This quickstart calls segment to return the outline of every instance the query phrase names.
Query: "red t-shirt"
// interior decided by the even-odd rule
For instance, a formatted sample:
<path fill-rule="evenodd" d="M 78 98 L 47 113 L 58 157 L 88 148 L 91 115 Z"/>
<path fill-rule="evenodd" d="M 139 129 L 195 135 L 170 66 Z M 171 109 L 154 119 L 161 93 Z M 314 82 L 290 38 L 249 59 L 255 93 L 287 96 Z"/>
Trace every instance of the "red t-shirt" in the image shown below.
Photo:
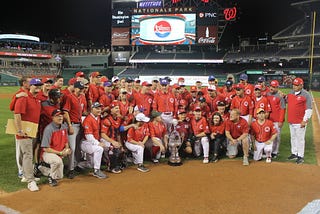
<path fill-rule="evenodd" d="M 17 99 L 16 100 L 14 107 L 14 113 L 16 114 L 20 114 L 21 116 L 21 120 L 23 121 L 27 121 L 39 124 L 41 107 L 41 101 L 35 97 L 29 92 L 28 93 L 27 91 L 28 95 L 27 97 L 21 97 Z M 18 140 L 19 139 L 23 139 L 23 137 L 16 136 Z"/>
<path fill-rule="evenodd" d="M 84 134 L 92 134 L 96 140 L 100 141 L 100 117 L 95 118 L 92 114 L 89 114 L 84 120 L 83 122 Z"/>
<path fill-rule="evenodd" d="M 214 133 L 224 135 L 225 133 L 225 122 L 221 122 L 219 125 L 215 125 L 211 124 L 210 129 L 211 133 Z"/>
<path fill-rule="evenodd" d="M 266 119 L 264 123 L 263 124 L 259 124 L 258 121 L 256 121 L 252 122 L 251 127 L 250 133 L 254 136 L 255 136 L 256 141 L 261 142 L 265 142 L 271 138 L 277 131 L 274 126 L 272 121 L 267 119 Z"/>
<path fill-rule="evenodd" d="M 10 101 L 9 107 L 10 111 L 14 111 L 16 101 L 18 98 L 17 99 L 16 95 L 22 92 L 28 93 L 28 90 L 24 90 L 23 88 L 20 88 L 14 95 L 12 98 L 11 103 Z"/>
<path fill-rule="evenodd" d="M 246 120 L 240 117 L 238 122 L 235 123 L 229 120 L 226 121 L 226 125 L 225 130 L 230 132 L 231 135 L 233 139 L 237 139 L 239 137 L 244 133 L 249 133 L 249 128 L 248 124 Z"/>

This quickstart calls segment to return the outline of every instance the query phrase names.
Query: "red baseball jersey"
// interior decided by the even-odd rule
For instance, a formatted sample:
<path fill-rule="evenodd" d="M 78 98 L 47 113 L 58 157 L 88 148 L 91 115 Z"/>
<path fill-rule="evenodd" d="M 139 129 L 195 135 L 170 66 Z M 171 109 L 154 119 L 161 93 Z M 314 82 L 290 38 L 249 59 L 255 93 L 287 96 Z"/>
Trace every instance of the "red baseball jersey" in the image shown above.
<path fill-rule="evenodd" d="M 99 89 L 100 87 L 96 85 L 91 83 L 90 85 L 89 83 L 89 87 L 87 92 L 88 94 L 89 100 L 93 101 L 92 102 L 92 103 L 97 102 L 100 96 L 100 89 Z"/>
<path fill-rule="evenodd" d="M 45 128 L 48 124 L 52 122 L 52 116 L 51 116 L 53 111 L 60 108 L 60 104 L 59 103 L 54 105 L 48 100 L 45 101 L 41 103 L 41 108 L 40 119 L 39 128 L 40 136 L 43 136 L 43 132 Z"/>
<path fill-rule="evenodd" d="M 96 117 L 95 118 L 93 114 L 89 114 L 84 120 L 83 122 L 84 134 L 92 134 L 96 140 L 100 141 L 100 116 Z"/>
<path fill-rule="evenodd" d="M 263 124 L 259 124 L 258 120 L 252 122 L 251 127 L 250 133 L 255 137 L 256 141 L 261 142 L 265 142 L 269 140 L 277 131 L 274 126 L 272 121 L 267 119 L 266 119 L 264 123 Z"/>
<path fill-rule="evenodd" d="M 259 108 L 261 108 L 265 110 L 265 112 L 270 112 L 271 110 L 271 108 L 268 100 L 265 96 L 261 96 L 261 98 L 259 98 L 255 97 L 254 102 L 254 112 L 253 110 L 254 114 L 253 117 L 256 118 L 257 118 L 256 110 Z"/>
<path fill-rule="evenodd" d="M 63 110 L 68 111 L 70 119 L 71 122 L 76 123 L 80 123 L 81 121 L 82 113 L 82 109 L 81 104 L 80 97 L 78 97 L 74 94 L 71 94 L 66 97 L 66 101 L 63 107 Z"/>
<path fill-rule="evenodd" d="M 121 118 L 115 117 L 117 118 L 115 118 L 110 115 L 109 114 L 106 118 L 102 119 L 101 124 L 101 133 L 104 133 L 109 137 L 116 141 L 117 141 L 120 134 L 119 128 L 120 128 L 122 122 Z"/>
<path fill-rule="evenodd" d="M 244 87 L 244 93 L 249 96 L 252 97 L 254 93 L 254 86 L 252 84 L 246 83 L 248 84 L 244 85 L 245 89 Z"/>
<path fill-rule="evenodd" d="M 148 129 L 148 124 L 146 123 L 145 122 L 142 126 L 137 129 L 133 128 L 131 128 L 128 130 L 127 137 L 127 141 L 129 142 L 133 140 L 136 141 L 144 141 L 142 140 L 146 137 L 144 136 L 150 136 L 149 127 Z"/>
<path fill-rule="evenodd" d="M 138 92 L 134 94 L 135 104 L 135 105 L 139 106 L 139 107 L 144 109 L 144 112 L 142 112 L 146 115 L 150 115 L 153 99 L 153 97 L 149 94 L 143 94 L 139 92 Z"/>
<path fill-rule="evenodd" d="M 249 133 L 249 128 L 248 124 L 246 120 L 240 117 L 238 122 L 236 122 L 236 123 L 229 120 L 226 121 L 225 131 L 226 130 L 227 132 L 228 130 L 231 135 L 233 139 L 237 139 L 239 137 L 243 134 L 245 133 Z"/>
<path fill-rule="evenodd" d="M 185 120 L 186 121 L 179 121 L 176 127 L 176 129 L 180 134 L 181 137 L 185 137 L 182 139 L 184 140 L 189 136 L 190 132 L 190 124 L 189 122 Z"/>
<path fill-rule="evenodd" d="M 152 106 L 154 111 L 155 110 L 161 112 L 170 112 L 174 113 L 175 109 L 175 98 L 172 93 L 165 93 L 161 91 L 160 91 L 155 95 Z"/>
<path fill-rule="evenodd" d="M 167 131 L 165 126 L 163 122 L 159 122 L 155 123 L 156 122 L 150 122 L 149 124 L 148 122 L 150 134 L 150 137 L 156 137 L 162 139 L 165 135 Z"/>
<path fill-rule="evenodd" d="M 242 97 L 236 96 L 232 99 L 230 109 L 239 109 L 242 116 L 247 115 L 253 115 L 253 111 L 254 107 L 253 101 L 250 96 L 245 95 L 245 96 L 241 98 Z"/>
<path fill-rule="evenodd" d="M 115 96 L 111 93 L 104 93 L 106 92 L 102 93 L 102 94 L 99 99 L 99 103 L 103 105 L 103 107 L 108 107 L 111 103 L 114 99 L 115 101 Z"/>
<path fill-rule="evenodd" d="M 217 104 L 221 101 L 225 101 L 225 97 L 223 95 L 219 94 L 218 94 L 214 97 L 209 96 L 209 95 L 208 93 L 205 97 L 207 103 L 210 108 L 211 112 L 217 111 Z"/>
<path fill-rule="evenodd" d="M 284 122 L 285 118 L 286 104 L 284 99 L 279 93 L 273 94 L 269 92 L 267 95 L 267 98 L 269 102 L 271 109 L 271 111 L 269 115 L 269 119 L 274 122 Z"/>
<path fill-rule="evenodd" d="M 191 120 L 191 128 L 194 135 L 197 135 L 201 133 L 201 132 L 205 132 L 207 134 L 211 133 L 210 132 L 209 127 L 207 121 L 205 117 L 201 117 L 201 118 L 197 120 L 193 117 Z"/>
<path fill-rule="evenodd" d="M 22 92 L 28 93 L 28 90 L 24 90 L 23 88 L 20 88 L 13 96 L 11 101 L 9 105 L 9 107 L 10 111 L 14 111 L 16 101 L 18 98 L 17 99 L 16 95 Z"/>
<path fill-rule="evenodd" d="M 295 95 L 294 91 L 292 91 L 287 95 L 288 111 L 288 122 L 294 124 L 300 124 L 303 120 L 303 118 L 305 114 L 305 110 L 310 109 L 312 109 L 312 102 L 310 94 L 306 91 L 307 90 L 302 89 L 299 94 Z"/>
<path fill-rule="evenodd" d="M 43 91 L 41 89 L 40 93 L 39 91 L 36 97 L 42 102 L 48 99 L 48 95 L 45 95 Z"/>

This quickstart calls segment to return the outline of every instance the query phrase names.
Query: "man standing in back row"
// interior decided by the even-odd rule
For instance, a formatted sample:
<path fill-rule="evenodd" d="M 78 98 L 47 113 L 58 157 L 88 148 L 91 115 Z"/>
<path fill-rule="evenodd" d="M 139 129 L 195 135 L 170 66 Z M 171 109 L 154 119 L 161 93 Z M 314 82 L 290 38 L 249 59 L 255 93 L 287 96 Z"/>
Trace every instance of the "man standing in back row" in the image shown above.
<path fill-rule="evenodd" d="M 296 160 L 296 164 L 302 164 L 304 161 L 305 139 L 306 128 L 308 121 L 311 117 L 312 113 L 312 102 L 310 94 L 305 90 L 303 88 L 304 81 L 300 78 L 295 78 L 292 84 L 293 90 L 287 95 L 288 111 L 288 119 L 290 131 L 291 145 L 291 155 L 287 158 L 290 160 Z"/>

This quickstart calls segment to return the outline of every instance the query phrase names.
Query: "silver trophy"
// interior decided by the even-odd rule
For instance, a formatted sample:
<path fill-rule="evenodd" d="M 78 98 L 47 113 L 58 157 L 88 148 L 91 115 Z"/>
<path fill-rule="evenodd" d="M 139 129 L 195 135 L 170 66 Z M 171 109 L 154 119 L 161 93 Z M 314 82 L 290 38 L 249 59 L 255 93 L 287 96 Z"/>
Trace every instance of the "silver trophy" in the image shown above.
<path fill-rule="evenodd" d="M 182 143 L 182 141 L 179 133 L 176 129 L 178 122 L 175 118 L 172 123 L 173 127 L 173 131 L 169 134 L 169 140 L 168 144 L 170 153 L 170 158 L 169 156 L 168 164 L 172 166 L 178 166 L 182 165 L 181 159 L 179 155 L 179 149 Z"/>

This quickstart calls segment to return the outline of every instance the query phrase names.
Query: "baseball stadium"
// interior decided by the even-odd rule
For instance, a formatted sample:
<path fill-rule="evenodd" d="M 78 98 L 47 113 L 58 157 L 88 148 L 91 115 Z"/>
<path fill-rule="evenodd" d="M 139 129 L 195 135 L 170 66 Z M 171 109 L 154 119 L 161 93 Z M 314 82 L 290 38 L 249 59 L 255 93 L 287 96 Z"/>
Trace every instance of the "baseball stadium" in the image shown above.
<path fill-rule="evenodd" d="M 296 213 L 307 214 L 320 213 L 320 17 L 320 0 L 295 0 L 290 5 L 299 15 L 294 22 L 272 35 L 268 34 L 254 38 L 238 38 L 237 44 L 230 44 L 225 36 L 225 31 L 241 18 L 241 7 L 235 4 L 217 0 L 111 0 L 110 5 L 110 46 L 95 44 L 70 37 L 58 37 L 53 41 L 43 41 L 40 35 L 28 35 L 24 33 L 1 32 L 0 37 L 0 162 L 0 213 L 171 213 Z"/>

